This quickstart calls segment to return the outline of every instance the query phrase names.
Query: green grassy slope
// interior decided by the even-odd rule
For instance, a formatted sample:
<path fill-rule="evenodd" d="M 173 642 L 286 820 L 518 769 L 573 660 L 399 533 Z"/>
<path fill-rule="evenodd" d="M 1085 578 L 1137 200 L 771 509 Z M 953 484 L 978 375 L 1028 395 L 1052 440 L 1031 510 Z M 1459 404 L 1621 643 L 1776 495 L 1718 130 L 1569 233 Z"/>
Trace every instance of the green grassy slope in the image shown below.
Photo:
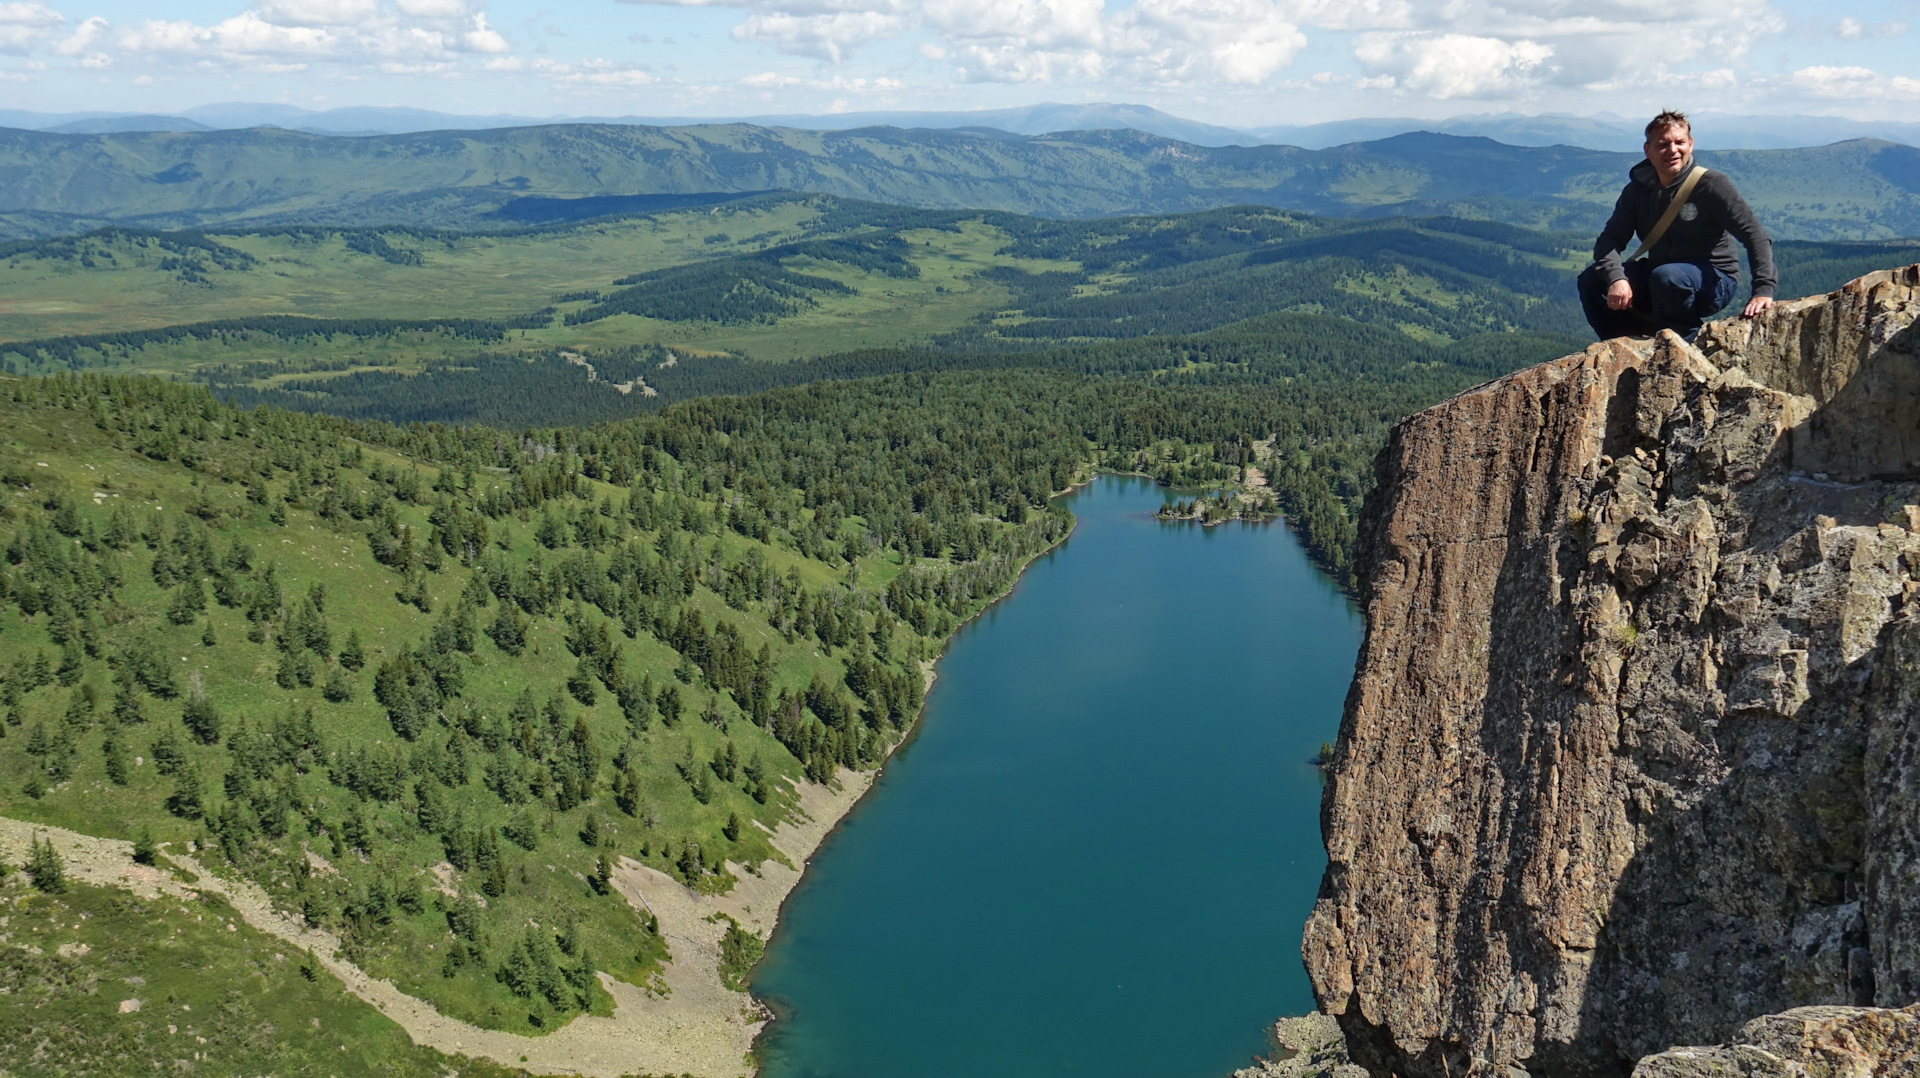
<path fill-rule="evenodd" d="M 1274 310 L 1331 311 L 1439 340 L 1517 328 L 1566 332 L 1578 328 L 1565 280 L 1578 258 L 1567 237 L 1449 219 L 1339 220 L 1251 207 L 1072 224 L 998 213 L 906 210 L 816 196 L 764 196 L 727 205 L 504 234 L 316 229 L 166 234 L 108 231 L 72 239 L 20 242 L 0 251 L 0 360 L 13 371 L 95 368 L 204 377 L 262 388 L 374 366 L 408 373 L 438 362 L 467 368 L 503 357 L 588 361 L 607 385 L 628 384 L 635 408 L 660 403 L 646 388 L 683 398 L 679 365 L 730 355 L 781 361 L 880 347 L 935 345 L 971 351 L 1202 330 Z"/>
<path fill-rule="evenodd" d="M 509 224 L 563 211 L 541 200 L 674 193 L 800 190 L 924 207 L 981 208 L 1064 217 L 1194 210 L 1244 202 L 1339 216 L 1402 213 L 1464 215 L 1550 228 L 1595 228 L 1634 158 L 1566 147 L 1512 147 L 1480 139 L 1418 133 L 1317 151 L 1286 147 L 1198 147 L 1127 130 L 1022 137 L 993 132 L 871 128 L 831 133 L 725 124 L 671 128 L 554 124 L 530 128 L 338 138 L 271 130 L 73 136 L 0 129 L 0 231 L 20 236 L 72 233 L 107 224 L 170 228 L 286 223 L 471 227 Z M 1920 233 L 1920 151 L 1861 139 L 1819 149 L 1702 154 L 1703 161 L 1727 170 L 1782 236 L 1861 240 Z"/>
<path fill-rule="evenodd" d="M 16 243 L 0 249 L 0 341 L 69 336 L 275 315 L 351 321 L 370 319 L 512 319 L 556 302 L 570 312 L 623 278 L 691 263 L 726 262 L 772 267 L 822 282 L 779 309 L 789 326 L 769 334 L 753 316 L 729 318 L 722 307 L 729 281 L 704 290 L 684 318 L 636 318 L 619 332 L 623 343 L 641 332 L 687 347 L 717 351 L 750 344 L 781 359 L 767 341 L 792 339 L 794 327 L 830 338 L 857 330 L 868 343 L 893 343 L 949 328 L 1006 299 L 1005 289 L 980 274 L 995 266 L 1035 272 L 1072 268 L 1070 263 L 1001 254 L 1006 235 L 986 220 L 933 212 L 888 228 L 910 271 L 876 272 L 793 241 L 846 235 L 863 227 L 863 215 L 837 200 L 773 195 L 718 207 L 505 234 L 299 229 L 245 233 L 157 234 L 112 230 L 69 239 Z M 582 328 L 556 337 L 555 344 L 604 336 L 602 330 Z"/>
<path fill-rule="evenodd" d="M 358 430 L 321 418 L 236 412 L 193 388 L 90 378 L 12 384 L 1 399 L 0 504 L 0 708 L 0 814 L 113 837 L 196 843 L 210 859 L 261 884 L 285 907 L 341 932 L 357 962 L 451 1014 L 486 1026 L 536 1032 L 607 1000 L 587 971 L 644 983 L 666 948 L 647 923 L 592 883 L 603 855 L 635 856 L 702 888 L 728 887 L 723 859 L 752 866 L 774 854 L 757 822 L 777 826 L 798 781 L 873 762 L 918 710 L 922 658 L 1066 526 L 1039 506 L 1088 448 L 1069 434 L 1004 459 L 990 439 L 948 445 L 939 457 L 1003 461 L 973 469 L 988 516 L 973 513 L 972 482 L 887 459 L 884 434 L 813 450 L 818 468 L 797 483 L 780 477 L 811 459 L 803 443 L 777 461 L 671 416 L 591 443 L 558 431 L 527 443 L 490 432 Z M 937 503 L 918 515 L 904 485 L 916 476 Z M 560 932 L 559 945 L 522 927 L 531 915 Z M 988 475 L 1012 485 L 985 500 Z"/>
<path fill-rule="evenodd" d="M 0 951 L 0 1068 L 11 1074 L 116 1074 L 276 1075 L 379 1074 L 403 1078 L 442 1078 L 452 1070 L 471 1078 L 495 1078 L 524 1073 L 470 1058 L 452 1059 L 412 1044 L 405 1032 L 374 1008 L 354 997 L 322 970 L 310 980 L 306 956 L 245 926 L 218 898 L 141 900 L 123 891 L 70 883 L 57 894 L 37 893 L 18 873 L 0 891 L 8 903 L 7 937 Z M 128 999 L 140 1002 L 137 1011 L 120 1009 Z"/>
<path fill-rule="evenodd" d="M 483 354 L 606 355 L 655 344 L 694 357 L 730 354 L 785 361 L 873 347 L 933 344 L 975 350 L 1205 329 L 1273 310 L 1313 310 L 1400 327 L 1433 340 L 1515 328 L 1579 333 L 1569 278 L 1584 261 L 1585 237 L 1448 217 L 1348 221 L 1245 206 L 1190 214 L 1060 222 L 1009 214 L 911 210 L 816 196 L 766 195 L 710 206 L 504 233 L 293 228 L 245 232 L 153 233 L 119 230 L 0 246 L 0 342 L 13 342 L 13 369 L 105 367 L 154 373 L 207 373 L 255 384 L 364 366 L 409 368 Z M 1912 244 L 1785 241 L 1777 247 L 1785 296 L 1827 290 L 1855 272 L 1912 258 Z"/>

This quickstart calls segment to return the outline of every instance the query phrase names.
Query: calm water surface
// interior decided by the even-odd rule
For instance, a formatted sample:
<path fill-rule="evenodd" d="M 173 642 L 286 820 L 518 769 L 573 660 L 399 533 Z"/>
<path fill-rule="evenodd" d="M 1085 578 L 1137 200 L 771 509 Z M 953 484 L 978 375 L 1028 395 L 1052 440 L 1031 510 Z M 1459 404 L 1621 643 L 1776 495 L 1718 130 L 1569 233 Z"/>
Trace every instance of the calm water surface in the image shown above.
<path fill-rule="evenodd" d="M 1032 565 L 1012 596 L 961 632 L 940 664 L 921 732 L 887 767 L 879 785 L 817 855 L 786 911 L 753 987 L 785 1015 L 761 1043 L 767 1078 L 1008 1078 L 1071 1075 L 1219 1078 L 1260 1051 L 1271 1018 L 1312 1008 L 1297 948 L 1325 860 L 1318 833 L 1319 776 L 1308 760 L 1334 733 L 1362 627 L 1356 611 L 1307 560 L 1284 526 L 1160 524 L 1148 514 L 1170 496 L 1144 480 L 1110 476 L 1071 496 L 1079 527 L 1066 545 Z"/>

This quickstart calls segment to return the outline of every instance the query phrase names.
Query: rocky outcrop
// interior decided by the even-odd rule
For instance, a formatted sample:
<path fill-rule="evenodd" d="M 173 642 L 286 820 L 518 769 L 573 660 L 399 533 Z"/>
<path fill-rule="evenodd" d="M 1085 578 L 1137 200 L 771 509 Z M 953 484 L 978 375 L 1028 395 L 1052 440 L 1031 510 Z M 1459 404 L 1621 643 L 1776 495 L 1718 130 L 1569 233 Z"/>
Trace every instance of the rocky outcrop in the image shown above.
<path fill-rule="evenodd" d="M 1356 1062 L 1380 1076 L 1628 1075 L 1638 1058 L 1681 1044 L 1730 1044 L 1753 1016 L 1815 1005 L 1902 1007 L 1920 997 L 1920 601 L 1920 266 L 1867 276 L 1830 296 L 1779 304 L 1758 319 L 1712 324 L 1695 349 L 1668 333 L 1652 341 L 1617 340 L 1495 381 L 1404 421 L 1383 453 L 1360 544 L 1367 628 L 1322 810 L 1330 862 L 1302 949 L 1322 1007 L 1338 1016 Z"/>
<path fill-rule="evenodd" d="M 1268 1036 L 1274 1048 L 1269 1056 L 1257 1058 L 1252 1066 L 1234 1071 L 1232 1078 L 1368 1078 L 1366 1072 L 1351 1062 L 1340 1027 L 1332 1016 L 1318 1013 L 1303 1016 L 1279 1018 Z"/>
<path fill-rule="evenodd" d="M 1702 1048 L 1675 1048 L 1643 1059 L 1633 1072 L 1633 1078 L 1907 1078 L 1920 1073 L 1920 1006 L 1900 1010 L 1838 1007 L 1807 1007 L 1750 1021 L 1731 1044 Z"/>

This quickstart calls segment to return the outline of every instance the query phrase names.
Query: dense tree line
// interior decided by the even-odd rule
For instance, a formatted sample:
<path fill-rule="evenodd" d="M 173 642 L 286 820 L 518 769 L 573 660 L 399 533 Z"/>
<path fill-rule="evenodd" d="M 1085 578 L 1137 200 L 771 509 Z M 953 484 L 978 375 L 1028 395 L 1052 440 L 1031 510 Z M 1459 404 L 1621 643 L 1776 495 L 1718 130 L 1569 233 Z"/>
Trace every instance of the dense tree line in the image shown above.
<path fill-rule="evenodd" d="M 685 357 L 663 367 L 664 351 L 651 345 L 593 357 L 603 380 L 645 379 L 661 396 L 619 395 L 559 358 L 477 358 L 467 365 L 435 365 L 418 377 L 368 371 L 266 391 L 219 385 L 220 396 L 248 405 L 265 402 L 363 419 L 506 426 L 532 418 L 557 425 L 607 420 L 647 409 L 666 409 L 654 429 L 674 429 L 683 415 L 723 413 L 734 405 L 704 397 L 742 397 L 778 388 L 827 385 L 751 398 L 756 414 L 802 402 L 822 412 L 806 445 L 769 441 L 763 452 L 803 460 L 835 430 L 865 431 L 873 415 L 897 413 L 909 399 L 929 406 L 894 423 L 903 430 L 937 427 L 969 409 L 982 409 L 1009 430 L 1038 425 L 1078 435 L 1056 451 L 1064 460 L 1094 459 L 1180 487 L 1236 479 L 1238 470 L 1204 448 L 1243 438 L 1272 439 L 1275 494 L 1316 558 L 1338 576 L 1345 573 L 1358 505 L 1371 481 L 1368 461 L 1392 421 L 1491 376 L 1579 349 L 1578 338 L 1540 333 L 1481 334 L 1447 345 L 1424 344 L 1399 331 L 1323 315 L 1271 315 L 1202 334 L 1074 344 L 1034 352 L 944 353 L 915 350 L 871 350 L 777 365 L 729 357 Z M 868 520 L 894 549 L 912 553 L 920 548 L 893 544 L 887 512 Z M 862 473 L 852 487 L 894 483 L 889 475 Z M 763 431 L 749 423 L 743 436 L 758 445 Z M 958 468 L 992 465 L 978 453 Z M 769 482 L 787 482 L 794 466 L 788 466 Z"/>
<path fill-rule="evenodd" d="M 501 341 L 511 329 L 543 327 L 552 321 L 552 307 L 509 319 L 387 319 L 383 318 L 325 319 L 288 315 L 266 315 L 143 329 L 0 343 L 0 356 L 16 355 L 32 363 L 61 363 L 78 370 L 83 364 L 83 352 L 126 354 L 153 345 L 249 336 L 295 341 L 337 336 L 367 338 L 409 333 L 443 334 L 460 340 Z"/>
<path fill-rule="evenodd" d="M 94 268 L 96 261 L 115 262 L 114 247 L 130 248 L 163 253 L 162 268 L 171 269 L 163 263 L 168 256 L 180 263 L 203 268 L 209 264 L 228 271 L 245 271 L 258 262 L 248 253 L 213 239 L 198 231 L 151 232 L 141 230 L 113 227 L 90 231 L 80 235 L 0 243 L 0 259 L 15 260 L 23 258 L 74 262 L 85 268 Z"/>
<path fill-rule="evenodd" d="M 567 325 L 585 324 L 623 313 L 667 320 L 731 323 L 770 322 L 816 304 L 809 293 L 851 294 L 853 290 L 836 280 L 785 266 L 789 258 L 840 264 L 857 270 L 899 278 L 917 278 L 920 269 L 905 257 L 906 245 L 896 234 L 862 235 L 851 237 L 808 240 L 778 245 L 749 254 L 644 272 L 613 281 L 619 290 L 599 296 L 591 306 L 565 316 Z"/>

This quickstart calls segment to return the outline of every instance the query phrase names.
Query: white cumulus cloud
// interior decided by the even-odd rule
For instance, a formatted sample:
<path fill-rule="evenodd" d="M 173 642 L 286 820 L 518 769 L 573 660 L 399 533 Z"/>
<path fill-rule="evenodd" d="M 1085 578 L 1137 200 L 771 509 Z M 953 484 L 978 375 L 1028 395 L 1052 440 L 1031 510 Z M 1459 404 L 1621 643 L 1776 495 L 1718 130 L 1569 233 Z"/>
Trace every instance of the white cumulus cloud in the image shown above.
<path fill-rule="evenodd" d="M 54 53 L 64 56 L 77 56 L 86 52 L 100 37 L 109 25 L 104 17 L 93 16 L 81 23 L 73 32 L 54 47 Z"/>
<path fill-rule="evenodd" d="M 621 63 L 603 58 L 592 58 L 577 62 L 564 62 L 541 59 L 534 64 L 534 70 L 559 84 L 585 88 L 631 88 L 649 85 L 657 81 L 654 73 L 641 66 Z"/>
<path fill-rule="evenodd" d="M 394 6 L 401 14 L 418 18 L 453 20 L 464 17 L 469 12 L 465 0 L 394 0 Z"/>
<path fill-rule="evenodd" d="M 1793 89 L 1817 98 L 1862 102 L 1866 101 L 1885 102 L 1920 101 L 1920 78 L 1905 76 L 1887 76 L 1867 68 L 1854 66 L 1809 66 L 1790 73 L 1782 81 Z"/>
<path fill-rule="evenodd" d="M 474 15 L 472 28 L 463 35 L 462 39 L 467 49 L 478 53 L 499 54 L 509 52 L 510 47 L 504 37 L 495 30 L 488 26 L 484 13 Z"/>
<path fill-rule="evenodd" d="M 736 40 L 766 42 L 785 53 L 815 57 L 835 63 L 845 60 L 857 46 L 897 35 L 905 24 L 897 14 L 877 11 L 840 11 L 797 14 L 779 11 L 751 14 L 731 32 Z"/>
<path fill-rule="evenodd" d="M 1112 77 L 1145 84 L 1208 82 L 1257 85 L 1288 64 L 1306 42 L 1295 12 L 1299 0 L 1140 0 L 1128 7 L 1111 6 L 1104 0 L 929 0 L 916 4 L 898 0 L 623 0 L 633 3 L 732 8 L 743 15 L 731 33 L 735 39 L 769 44 L 779 51 L 839 64 L 850 60 L 862 46 L 919 31 L 937 39 L 916 45 L 922 57 L 952 64 L 962 80 L 1014 82 L 1089 81 Z M 1388 0 L 1358 0 L 1363 5 Z"/>
<path fill-rule="evenodd" d="M 264 21 L 285 26 L 323 27 L 357 25 L 375 17 L 380 10 L 374 0 L 266 0 L 257 7 L 257 13 Z"/>
<path fill-rule="evenodd" d="M 336 52 L 341 43 L 339 36 L 327 27 L 285 26 L 269 22 L 253 12 L 245 12 L 215 25 L 203 26 L 184 20 L 150 20 L 123 31 L 118 42 L 122 48 L 133 51 L 195 55 L 208 54 L 231 58 L 250 57 L 324 56 Z"/>
<path fill-rule="evenodd" d="M 206 25 L 183 19 L 150 19 L 118 28 L 115 38 L 120 50 L 206 66 L 240 68 L 268 72 L 317 63 L 364 67 L 387 75 L 447 75 L 459 71 L 462 54 L 478 54 L 500 58 L 512 52 L 511 44 L 469 0 L 262 0 L 224 21 Z"/>
<path fill-rule="evenodd" d="M 23 55 L 57 30 L 65 21 L 61 15 L 45 5 L 37 2 L 0 2 L 0 53 Z"/>
<path fill-rule="evenodd" d="M 1484 97 L 1511 90 L 1540 76 L 1554 55 L 1553 47 L 1530 40 L 1511 41 L 1463 34 L 1371 33 L 1362 36 L 1356 46 L 1356 56 L 1373 75 L 1392 77 L 1394 84 L 1437 99 Z"/>
<path fill-rule="evenodd" d="M 1788 23 L 1769 0 L 1718 0 L 1713 4 L 1678 5 L 1654 0 L 1453 0 L 1431 4 L 1404 0 L 989 0 L 621 0 L 630 3 L 729 8 L 741 14 L 732 35 L 789 53 L 843 65 L 873 41 L 913 35 L 920 57 L 951 66 L 963 81 L 1040 82 L 1074 81 L 1119 86 L 1270 86 L 1307 46 L 1311 33 L 1351 34 L 1355 58 L 1366 71 L 1353 86 L 1385 87 L 1438 99 L 1514 96 L 1540 85 L 1601 90 L 1623 80 L 1651 80 L 1707 60 L 1721 65 L 1744 56 L 1759 38 L 1784 31 Z M 1838 34 L 1883 33 L 1853 21 L 1839 25 Z"/>

